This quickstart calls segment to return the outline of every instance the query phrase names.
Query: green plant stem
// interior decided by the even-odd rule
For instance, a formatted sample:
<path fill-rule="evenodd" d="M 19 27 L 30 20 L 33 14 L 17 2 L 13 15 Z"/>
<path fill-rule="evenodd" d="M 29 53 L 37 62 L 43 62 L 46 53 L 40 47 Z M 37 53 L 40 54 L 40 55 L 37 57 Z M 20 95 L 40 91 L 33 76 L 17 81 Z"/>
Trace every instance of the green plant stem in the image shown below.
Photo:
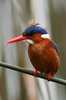
<path fill-rule="evenodd" d="M 12 65 L 2 62 L 0 62 L 0 66 L 2 66 L 2 67 L 14 70 L 20 72 L 34 76 L 34 71 L 28 70 L 27 69 L 16 66 Z M 56 77 L 52 77 L 51 76 L 50 81 L 58 83 L 64 85 L 66 85 L 66 80 L 61 79 Z M 37 76 L 35 76 L 43 79 L 46 79 L 46 76 L 45 75 L 41 73 L 37 73 Z"/>

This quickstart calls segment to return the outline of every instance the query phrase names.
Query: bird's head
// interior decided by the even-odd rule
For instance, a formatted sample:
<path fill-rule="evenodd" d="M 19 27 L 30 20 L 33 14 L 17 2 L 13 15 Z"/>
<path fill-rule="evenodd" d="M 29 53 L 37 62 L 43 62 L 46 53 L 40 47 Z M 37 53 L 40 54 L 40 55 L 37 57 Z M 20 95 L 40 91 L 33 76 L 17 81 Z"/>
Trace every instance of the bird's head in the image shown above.
<path fill-rule="evenodd" d="M 49 38 L 49 35 L 47 31 L 43 28 L 38 25 L 40 24 L 35 24 L 28 26 L 24 31 L 22 34 L 22 35 L 10 40 L 11 41 L 6 42 L 6 44 L 7 44 L 20 41 L 23 40 L 27 40 L 27 43 L 28 41 L 31 45 L 32 44 L 37 41 L 37 42 L 43 38 Z"/>

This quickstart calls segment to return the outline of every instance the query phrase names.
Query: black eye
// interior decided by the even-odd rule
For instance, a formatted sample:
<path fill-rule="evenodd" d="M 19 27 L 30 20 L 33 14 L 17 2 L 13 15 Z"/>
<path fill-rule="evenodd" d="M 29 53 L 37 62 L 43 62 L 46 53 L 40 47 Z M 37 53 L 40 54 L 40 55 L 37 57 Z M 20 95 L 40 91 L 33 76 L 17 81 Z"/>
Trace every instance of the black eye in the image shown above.
<path fill-rule="evenodd" d="M 23 36 L 31 36 L 35 33 L 23 33 Z"/>
<path fill-rule="evenodd" d="M 32 36 L 33 34 L 34 33 L 30 33 L 29 36 Z"/>

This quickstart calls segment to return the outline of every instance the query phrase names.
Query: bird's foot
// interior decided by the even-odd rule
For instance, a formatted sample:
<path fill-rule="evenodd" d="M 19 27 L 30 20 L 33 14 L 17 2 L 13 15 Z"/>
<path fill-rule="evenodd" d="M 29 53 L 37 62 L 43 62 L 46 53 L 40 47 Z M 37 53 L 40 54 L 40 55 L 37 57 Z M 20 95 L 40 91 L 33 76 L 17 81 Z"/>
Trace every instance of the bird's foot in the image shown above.
<path fill-rule="evenodd" d="M 38 70 L 36 69 L 35 69 L 34 74 L 35 78 L 38 72 Z"/>
<path fill-rule="evenodd" d="M 46 77 L 47 80 L 50 81 L 51 75 L 51 73 L 48 73 Z"/>

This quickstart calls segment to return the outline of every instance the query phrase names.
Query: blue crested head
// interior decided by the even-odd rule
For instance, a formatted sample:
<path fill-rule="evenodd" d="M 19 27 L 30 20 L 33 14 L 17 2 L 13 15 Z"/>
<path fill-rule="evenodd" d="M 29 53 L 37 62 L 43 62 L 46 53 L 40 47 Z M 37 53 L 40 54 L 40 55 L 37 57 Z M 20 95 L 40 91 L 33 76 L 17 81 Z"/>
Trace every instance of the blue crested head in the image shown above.
<path fill-rule="evenodd" d="M 23 34 L 26 33 L 30 36 L 31 36 L 36 33 L 47 34 L 47 31 L 43 28 L 37 25 L 40 25 L 38 24 L 35 24 L 28 26 L 23 33 Z"/>

